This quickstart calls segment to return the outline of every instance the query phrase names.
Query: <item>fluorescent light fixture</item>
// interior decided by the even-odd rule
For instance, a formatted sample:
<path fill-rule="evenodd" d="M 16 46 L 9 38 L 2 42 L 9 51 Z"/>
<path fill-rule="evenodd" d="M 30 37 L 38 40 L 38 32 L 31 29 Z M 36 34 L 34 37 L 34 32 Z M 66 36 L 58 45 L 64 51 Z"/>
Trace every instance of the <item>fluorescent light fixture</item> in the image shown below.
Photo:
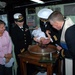
<path fill-rule="evenodd" d="M 32 1 L 40 4 L 44 4 L 44 2 L 40 0 L 30 0 Z"/>

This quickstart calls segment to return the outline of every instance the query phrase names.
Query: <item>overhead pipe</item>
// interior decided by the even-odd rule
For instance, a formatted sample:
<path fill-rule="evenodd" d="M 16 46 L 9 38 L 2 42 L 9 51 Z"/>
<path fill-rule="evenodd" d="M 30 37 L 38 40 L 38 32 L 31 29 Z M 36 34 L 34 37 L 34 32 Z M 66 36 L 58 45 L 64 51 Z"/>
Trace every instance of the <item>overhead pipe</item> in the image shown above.
<path fill-rule="evenodd" d="M 63 0 L 52 0 L 50 1 L 44 2 L 44 4 L 40 4 L 36 3 L 24 5 L 18 6 L 13 7 L 15 8 L 26 7 L 30 6 L 39 5 L 43 5 L 49 3 L 61 1 Z"/>

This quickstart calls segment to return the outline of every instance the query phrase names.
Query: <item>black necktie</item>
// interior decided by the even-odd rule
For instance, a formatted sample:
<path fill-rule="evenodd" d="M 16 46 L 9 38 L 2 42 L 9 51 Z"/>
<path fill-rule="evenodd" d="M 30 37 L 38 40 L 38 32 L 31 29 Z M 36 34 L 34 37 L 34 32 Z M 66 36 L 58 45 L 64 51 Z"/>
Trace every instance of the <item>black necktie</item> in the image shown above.
<path fill-rule="evenodd" d="M 20 29 L 23 31 L 23 28 Z"/>

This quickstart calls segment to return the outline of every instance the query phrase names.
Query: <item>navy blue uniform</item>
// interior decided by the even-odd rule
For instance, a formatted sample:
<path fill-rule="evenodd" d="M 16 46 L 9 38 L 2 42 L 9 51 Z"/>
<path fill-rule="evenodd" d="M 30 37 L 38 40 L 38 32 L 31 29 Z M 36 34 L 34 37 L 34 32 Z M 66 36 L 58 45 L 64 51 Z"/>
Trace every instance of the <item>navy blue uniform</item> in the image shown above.
<path fill-rule="evenodd" d="M 22 30 L 19 26 L 18 28 L 18 25 L 14 25 L 16 26 L 12 27 L 11 32 L 11 36 L 14 46 L 14 50 L 16 57 L 18 65 L 18 70 L 19 68 L 18 73 L 17 75 L 20 75 L 19 71 L 20 69 L 20 62 L 18 57 L 18 53 L 19 54 L 22 52 L 27 50 L 29 45 L 33 44 L 32 43 L 31 35 L 29 29 L 27 25 L 23 25 L 23 29 Z"/>

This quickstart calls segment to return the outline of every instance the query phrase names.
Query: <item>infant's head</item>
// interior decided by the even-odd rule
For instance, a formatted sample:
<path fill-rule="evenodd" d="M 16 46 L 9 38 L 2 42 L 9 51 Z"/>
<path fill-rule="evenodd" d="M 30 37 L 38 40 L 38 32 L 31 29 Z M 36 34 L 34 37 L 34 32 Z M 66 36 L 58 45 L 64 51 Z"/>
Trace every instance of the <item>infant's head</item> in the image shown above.
<path fill-rule="evenodd" d="M 45 39 L 44 37 L 41 37 L 40 40 L 41 44 Z"/>
<path fill-rule="evenodd" d="M 42 43 L 40 44 L 46 44 L 50 39 L 41 38 L 40 42 Z"/>

